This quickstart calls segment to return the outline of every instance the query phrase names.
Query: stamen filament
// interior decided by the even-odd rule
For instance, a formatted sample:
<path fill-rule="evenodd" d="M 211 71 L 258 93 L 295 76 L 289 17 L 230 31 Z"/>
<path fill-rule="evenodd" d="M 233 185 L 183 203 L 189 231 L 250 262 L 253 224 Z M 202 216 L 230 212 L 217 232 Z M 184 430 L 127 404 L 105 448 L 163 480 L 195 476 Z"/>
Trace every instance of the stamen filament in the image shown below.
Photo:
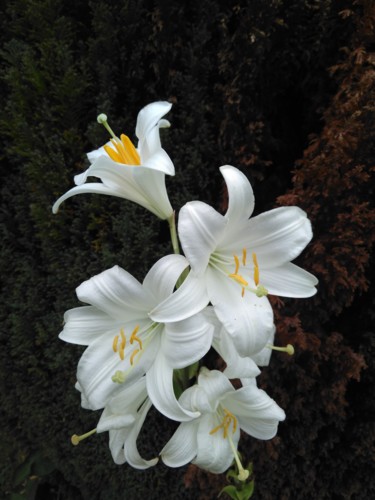
<path fill-rule="evenodd" d="M 71 443 L 75 446 L 79 444 L 79 442 L 96 433 L 97 429 L 96 428 L 84 434 L 79 436 L 75 434 L 71 436 Z"/>
<path fill-rule="evenodd" d="M 266 347 L 272 350 L 278 351 L 281 352 L 285 352 L 291 356 L 293 355 L 295 351 L 293 345 L 289 344 L 288 343 L 286 347 L 281 347 L 275 346 L 271 344 L 267 344 Z"/>

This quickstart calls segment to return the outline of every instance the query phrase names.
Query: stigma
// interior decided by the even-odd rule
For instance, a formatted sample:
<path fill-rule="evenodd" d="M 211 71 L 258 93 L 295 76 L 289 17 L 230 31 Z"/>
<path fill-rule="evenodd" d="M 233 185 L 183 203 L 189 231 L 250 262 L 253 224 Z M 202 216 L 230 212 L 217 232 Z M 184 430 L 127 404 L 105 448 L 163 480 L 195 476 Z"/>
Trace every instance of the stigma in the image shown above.
<path fill-rule="evenodd" d="M 272 350 L 273 350 L 286 353 L 290 356 L 294 355 L 295 352 L 294 347 L 294 346 L 290 344 L 286 344 L 288 345 L 284 347 L 278 347 L 271 344 L 267 344 L 266 347 Z"/>
<path fill-rule="evenodd" d="M 80 442 L 81 441 L 92 435 L 96 433 L 97 429 L 96 428 L 82 435 L 79 435 L 75 434 L 71 436 L 71 443 L 75 446 L 77 446 Z"/>

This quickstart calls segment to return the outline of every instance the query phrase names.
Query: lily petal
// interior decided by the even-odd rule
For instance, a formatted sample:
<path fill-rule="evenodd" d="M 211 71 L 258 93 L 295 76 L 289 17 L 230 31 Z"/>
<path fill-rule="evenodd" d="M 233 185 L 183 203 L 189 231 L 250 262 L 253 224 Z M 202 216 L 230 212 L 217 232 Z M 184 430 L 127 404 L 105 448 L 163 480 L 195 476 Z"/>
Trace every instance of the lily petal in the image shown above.
<path fill-rule="evenodd" d="M 148 371 L 146 375 L 147 389 L 150 398 L 155 407 L 168 418 L 182 422 L 191 420 L 201 415 L 199 412 L 192 412 L 183 408 L 176 399 L 173 387 L 173 370 L 167 363 L 162 351 L 159 351 L 152 366 Z"/>
<path fill-rule="evenodd" d="M 236 235 L 227 235 L 221 245 L 220 250 L 230 254 L 238 253 L 239 249 L 247 248 L 248 252 L 252 252 L 256 253 L 259 265 L 260 273 L 266 268 L 272 268 L 277 267 L 296 258 L 308 244 L 312 237 L 311 223 L 307 218 L 306 213 L 297 207 L 280 207 L 261 214 L 239 225 L 238 230 Z"/>
<path fill-rule="evenodd" d="M 138 114 L 135 133 L 139 140 L 145 137 L 151 132 L 153 128 L 158 127 L 159 122 L 163 116 L 169 112 L 172 106 L 172 104 L 166 101 L 157 101 L 145 106 Z"/>
<path fill-rule="evenodd" d="M 226 165 L 219 168 L 225 180 L 228 191 L 228 208 L 224 218 L 228 219 L 232 225 L 232 223 L 237 223 L 242 220 L 247 220 L 252 215 L 255 202 L 253 191 L 250 183 L 244 174 L 236 168 L 228 165 Z"/>
<path fill-rule="evenodd" d="M 139 408 L 147 398 L 147 394 L 145 377 L 142 377 L 129 386 L 122 389 L 117 396 L 113 397 L 106 406 L 99 420 L 97 427 L 97 433 L 132 426 L 137 418 L 137 412 Z"/>
<path fill-rule="evenodd" d="M 139 453 L 136 442 L 140 431 L 148 412 L 152 405 L 151 401 L 147 400 L 143 405 L 139 411 L 137 419 L 135 423 L 132 427 L 127 438 L 124 449 L 126 461 L 134 468 L 143 470 L 153 466 L 158 462 L 158 458 L 147 460 L 143 459 Z"/>
<path fill-rule="evenodd" d="M 205 316 L 201 314 L 198 314 L 179 322 L 170 323 L 165 325 L 165 334 L 162 339 L 161 347 L 165 356 L 167 362 L 173 369 L 183 368 L 188 366 L 201 359 L 207 353 L 211 346 L 214 327 L 206 321 Z"/>
<path fill-rule="evenodd" d="M 263 285 L 265 286 L 270 294 L 275 295 L 294 298 L 309 297 L 313 296 L 318 291 L 315 287 L 318 283 L 316 277 L 303 269 L 293 264 L 288 262 L 277 268 L 267 269 L 262 270 L 261 280 Z"/>
<path fill-rule="evenodd" d="M 270 333 L 266 346 L 260 351 L 252 356 L 252 360 L 258 365 L 256 366 L 268 366 L 269 364 L 272 353 L 272 349 L 269 347 L 267 347 L 269 343 L 272 346 L 274 343 L 275 332 L 276 330 L 275 325 Z M 239 378 L 243 378 L 242 374 Z M 247 378 L 248 374 L 244 377 Z M 254 377 L 254 375 L 249 376 Z"/>
<path fill-rule="evenodd" d="M 223 373 L 230 379 L 245 377 L 255 377 L 261 373 L 253 358 L 240 356 L 234 346 L 233 340 L 223 327 L 220 340 L 214 339 L 213 344 L 214 349 L 218 352 L 225 362 L 227 366 Z"/>
<path fill-rule="evenodd" d="M 88 345 L 99 336 L 106 332 L 117 331 L 121 328 L 122 322 L 117 322 L 106 313 L 92 306 L 83 306 L 66 311 L 64 315 L 64 330 L 59 334 L 59 338 L 64 341 L 80 345 Z"/>
<path fill-rule="evenodd" d="M 174 167 L 168 155 L 163 150 L 159 150 L 152 156 L 148 160 L 146 164 L 132 166 L 114 162 L 113 160 L 108 157 L 101 156 L 86 170 L 85 176 L 79 180 L 84 182 L 88 176 L 93 176 L 101 179 L 104 185 L 119 194 L 116 195 L 139 204 L 146 208 L 161 211 L 167 209 L 168 213 L 165 218 L 171 215 L 173 211 L 170 205 L 165 186 L 165 173 L 172 175 L 174 174 Z M 154 191 L 151 190 L 153 185 Z"/>
<path fill-rule="evenodd" d="M 172 437 L 164 447 L 160 454 L 163 461 L 168 467 L 181 467 L 194 459 L 197 454 L 197 439 L 198 421 L 182 422 Z"/>
<path fill-rule="evenodd" d="M 92 193 L 93 194 L 102 194 L 109 195 L 126 198 L 121 191 L 117 188 L 110 188 L 101 183 L 90 183 L 76 186 L 69 190 L 57 200 L 52 207 L 52 211 L 55 215 L 58 211 L 60 206 L 65 200 L 78 194 Z"/>
<path fill-rule="evenodd" d="M 189 264 L 185 256 L 172 254 L 173 255 L 168 255 L 160 259 L 154 264 L 147 274 L 143 282 L 143 286 L 156 297 L 158 298 L 160 302 L 169 297 L 172 293 L 179 277 L 184 270 Z"/>
<path fill-rule="evenodd" d="M 277 432 L 278 423 L 285 419 L 285 412 L 278 406 L 276 402 L 254 384 L 250 384 L 232 393 L 227 395 L 225 399 L 225 404 L 228 409 L 235 414 L 238 419 L 241 428 L 247 433 L 255 438 L 264 440 L 273 438 Z"/>
<path fill-rule="evenodd" d="M 129 321 L 147 318 L 147 311 L 153 308 L 153 298 L 132 275 L 118 266 L 114 267 L 101 273 L 82 283 L 76 290 L 77 295 L 80 300 L 95 306 L 117 320 Z"/>
<path fill-rule="evenodd" d="M 231 383 L 229 381 L 227 377 L 221 372 L 217 370 L 211 370 L 211 371 L 204 367 L 202 367 L 199 374 L 198 379 L 198 383 L 199 387 L 205 391 L 209 399 L 211 405 L 212 411 L 215 411 L 222 397 L 229 392 L 234 392 L 235 390 Z"/>
<path fill-rule="evenodd" d="M 234 342 L 239 355 L 244 357 L 249 356 L 258 352 L 266 345 L 273 327 L 273 312 L 268 300 L 266 297 L 257 298 L 254 293 L 247 291 L 242 298 L 240 286 L 237 283 L 218 272 L 209 268 L 207 272 L 207 279 L 208 293 L 215 310 L 215 312 L 225 328 L 232 338 Z"/>
<path fill-rule="evenodd" d="M 186 256 L 190 263 L 192 270 L 198 275 L 205 271 L 208 264 L 211 253 L 215 250 L 218 241 L 224 232 L 227 222 L 225 218 L 210 206 L 202 202 L 194 201 L 184 205 L 180 211 L 178 225 L 178 231 L 182 247 Z"/>
<path fill-rule="evenodd" d="M 156 322 L 166 323 L 180 321 L 194 315 L 199 312 L 207 306 L 209 299 L 207 294 L 206 285 L 204 277 L 197 277 L 191 271 L 181 286 L 170 296 L 156 306 L 149 314 L 150 318 Z"/>
<path fill-rule="evenodd" d="M 123 465 L 126 461 L 124 450 L 124 443 L 126 440 L 128 433 L 128 428 L 124 428 L 120 430 L 111 430 L 109 433 L 109 446 L 114 462 L 118 465 Z"/>

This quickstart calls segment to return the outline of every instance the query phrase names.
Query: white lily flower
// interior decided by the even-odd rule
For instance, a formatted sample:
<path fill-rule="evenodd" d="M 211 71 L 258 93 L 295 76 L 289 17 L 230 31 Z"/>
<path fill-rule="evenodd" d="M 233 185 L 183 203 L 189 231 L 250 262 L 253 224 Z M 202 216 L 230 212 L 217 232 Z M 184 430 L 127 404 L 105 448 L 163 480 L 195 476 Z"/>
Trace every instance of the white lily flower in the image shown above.
<path fill-rule="evenodd" d="M 186 367 L 201 359 L 210 348 L 213 334 L 213 326 L 196 310 L 197 298 L 192 296 L 185 304 L 177 303 L 176 307 L 183 308 L 188 318 L 178 322 L 170 321 L 166 318 L 164 323 L 154 321 L 152 314 L 153 308 L 167 299 L 172 293 L 177 280 L 189 263 L 182 255 L 169 255 L 159 260 L 149 271 L 142 284 L 127 272 L 116 266 L 86 281 L 77 288 L 77 295 L 80 300 L 91 305 L 73 309 L 65 313 L 65 326 L 60 335 L 61 339 L 75 344 L 88 345 L 79 362 L 77 372 L 78 386 L 82 393 L 82 400 L 85 406 L 95 410 L 105 407 L 109 400 L 125 387 L 132 384 L 146 373 L 147 390 L 150 398 L 157 409 L 169 418 L 181 421 L 193 418 L 198 415 L 182 408 L 176 400 L 173 389 L 173 370 Z M 175 315 L 176 311 L 172 309 L 170 314 Z"/>
<path fill-rule="evenodd" d="M 317 280 L 314 276 L 290 262 L 300 254 L 312 237 L 311 225 L 304 212 L 297 207 L 285 207 L 274 209 L 249 219 L 254 207 L 254 195 L 249 181 L 239 170 L 231 166 L 224 166 L 220 168 L 228 187 L 229 201 L 228 209 L 224 217 L 210 206 L 198 201 L 188 202 L 181 210 L 179 216 L 178 231 L 182 247 L 192 270 L 186 281 L 186 287 L 178 291 L 163 308 L 155 312 L 155 317 L 161 321 L 169 306 L 173 306 L 174 301 L 183 300 L 183 294 L 196 293 L 202 295 L 201 288 L 206 291 L 218 317 L 234 341 L 240 356 L 251 356 L 262 350 L 268 342 L 273 330 L 273 312 L 266 295 L 271 294 L 290 297 L 309 297 L 316 293 Z M 184 318 L 182 310 L 175 320 Z"/>
<path fill-rule="evenodd" d="M 115 136 L 107 124 L 105 115 L 99 115 L 98 120 L 106 126 L 114 136 L 110 143 L 87 155 L 92 165 L 83 173 L 74 177 L 76 186 L 68 191 L 55 202 L 52 209 L 54 213 L 58 211 L 60 204 L 67 199 L 77 194 L 88 193 L 97 193 L 120 197 L 134 202 L 149 210 L 163 220 L 172 216 L 173 212 L 167 193 L 165 183 L 165 175 L 175 175 L 174 165 L 165 150 L 161 148 L 159 132 L 160 127 L 169 126 L 169 122 L 162 118 L 171 108 L 172 104 L 167 102 L 154 102 L 142 109 L 138 114 L 136 132 L 139 141 L 137 150 L 128 137 L 122 134 L 120 139 Z M 86 183 L 87 177 L 98 177 L 103 182 Z"/>
<path fill-rule="evenodd" d="M 129 463 L 132 467 L 139 469 L 145 469 L 155 465 L 158 461 L 158 457 L 147 461 L 140 456 L 136 443 L 139 433 L 152 404 L 148 397 L 145 377 L 143 377 L 128 387 L 123 388 L 120 393 L 110 400 L 103 411 L 96 430 L 97 433 L 109 431 L 109 445 L 114 462 L 117 464 Z"/>
<path fill-rule="evenodd" d="M 239 468 L 240 474 L 239 479 L 245 480 L 247 475 L 239 460 L 237 449 L 241 429 L 250 435 L 258 439 L 271 439 L 276 435 L 278 423 L 285 419 L 285 412 L 262 390 L 257 388 L 255 381 L 251 383 L 247 380 L 242 388 L 235 390 L 232 385 L 224 374 L 216 370 L 210 371 L 203 367 L 198 378 L 198 384 L 186 390 L 180 397 L 180 403 L 191 411 L 197 411 L 201 413 L 200 417 L 189 422 L 183 422 L 161 452 L 162 462 L 171 467 L 179 467 L 191 461 L 200 467 L 214 473 L 221 473 L 228 469 L 234 458 Z"/>

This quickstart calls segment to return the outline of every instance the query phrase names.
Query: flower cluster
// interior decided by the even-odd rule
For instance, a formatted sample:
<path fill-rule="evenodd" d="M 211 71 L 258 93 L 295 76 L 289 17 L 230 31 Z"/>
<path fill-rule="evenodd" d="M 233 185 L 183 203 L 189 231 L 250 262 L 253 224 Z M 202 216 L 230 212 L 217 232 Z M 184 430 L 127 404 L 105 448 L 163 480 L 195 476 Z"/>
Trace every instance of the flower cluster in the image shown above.
<path fill-rule="evenodd" d="M 275 328 L 268 294 L 290 297 L 310 297 L 316 292 L 317 278 L 290 262 L 300 254 L 312 237 L 311 225 L 304 212 L 296 207 L 277 208 L 252 218 L 254 195 L 249 181 L 237 168 L 227 165 L 220 168 L 228 190 L 229 200 L 227 212 L 223 215 L 207 204 L 199 201 L 188 202 L 179 212 L 177 230 L 165 183 L 165 175 L 174 175 L 173 163 L 160 144 L 160 128 L 170 125 L 163 117 L 172 108 L 168 102 L 155 102 L 140 110 L 136 124 L 137 148 L 125 134 L 117 137 L 109 126 L 105 115 L 99 115 L 98 121 L 104 125 L 111 136 L 110 142 L 88 155 L 89 169 L 75 177 L 75 186 L 57 200 L 53 207 L 55 214 L 63 200 L 80 193 L 99 193 L 116 196 L 138 203 L 160 218 L 169 222 L 174 253 L 163 257 L 152 266 L 141 283 L 125 270 L 116 266 L 82 283 L 76 290 L 78 299 L 87 305 L 66 311 L 60 338 L 64 341 L 87 346 L 78 364 L 76 388 L 80 391 L 82 407 L 93 410 L 103 410 L 96 429 L 71 439 L 74 445 L 95 432 L 109 431 L 109 444 L 113 459 L 118 464 L 127 463 L 140 470 L 156 465 L 158 457 L 146 461 L 137 450 L 137 438 L 152 405 L 165 416 L 180 423 L 175 433 L 160 452 L 161 460 L 170 467 L 178 467 L 191 462 L 212 473 L 222 473 L 236 460 L 239 480 L 245 481 L 249 473 L 242 465 L 237 449 L 241 430 L 258 439 L 270 439 L 275 436 L 279 422 L 285 419 L 285 412 L 255 383 L 261 367 L 269 364 L 274 341 Z M 223 373 L 203 367 L 205 355 L 212 347 L 227 365 Z M 240 379 L 242 387 L 235 389 L 230 379 Z M 88 177 L 97 177 L 102 182 L 87 182 Z M 292 345 L 285 350 L 292 354 Z M 179 254 L 180 244 L 185 255 Z"/>

